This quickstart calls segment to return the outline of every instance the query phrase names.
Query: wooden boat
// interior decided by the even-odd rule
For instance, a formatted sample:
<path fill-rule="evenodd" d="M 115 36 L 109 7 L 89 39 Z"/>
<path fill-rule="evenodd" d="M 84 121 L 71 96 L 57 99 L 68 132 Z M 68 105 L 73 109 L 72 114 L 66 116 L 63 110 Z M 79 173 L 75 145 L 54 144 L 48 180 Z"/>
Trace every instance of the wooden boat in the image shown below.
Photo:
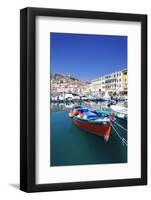
<path fill-rule="evenodd" d="M 104 112 L 98 112 L 94 110 L 92 110 L 86 107 L 80 106 L 75 106 L 71 111 L 69 114 L 69 117 L 73 120 L 74 124 L 83 130 L 91 133 L 96 134 L 100 136 L 103 136 L 105 141 L 108 141 L 110 135 L 111 129 L 111 124 L 113 123 L 114 119 L 114 113 L 113 113 L 110 115 Z"/>

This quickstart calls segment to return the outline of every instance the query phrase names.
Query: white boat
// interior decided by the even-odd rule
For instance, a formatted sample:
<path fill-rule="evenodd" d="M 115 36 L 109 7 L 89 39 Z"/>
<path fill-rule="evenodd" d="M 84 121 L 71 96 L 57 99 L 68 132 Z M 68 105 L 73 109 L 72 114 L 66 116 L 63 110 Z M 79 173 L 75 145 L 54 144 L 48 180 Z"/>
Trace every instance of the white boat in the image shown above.
<path fill-rule="evenodd" d="M 51 96 L 51 101 L 53 102 L 57 102 L 58 101 L 58 97 L 57 96 L 53 96 L 52 98 Z"/>
<path fill-rule="evenodd" d="M 63 102 L 64 101 L 64 97 L 63 96 L 59 96 L 58 98 L 58 102 L 59 101 Z"/>
<path fill-rule="evenodd" d="M 81 99 L 84 101 L 87 101 L 88 99 L 88 97 L 84 95 L 82 97 L 81 95 Z"/>
<path fill-rule="evenodd" d="M 73 95 L 71 94 L 67 94 L 69 93 L 65 94 L 64 99 L 68 101 L 71 101 L 73 99 Z"/>
<path fill-rule="evenodd" d="M 126 95 L 122 96 L 120 96 L 119 99 L 121 101 L 127 101 L 128 99 Z"/>
<path fill-rule="evenodd" d="M 88 100 L 93 101 L 95 100 L 95 97 L 91 95 L 89 95 L 87 96 Z"/>
<path fill-rule="evenodd" d="M 104 101 L 108 101 L 112 99 L 111 98 L 110 96 L 104 96 L 100 97 L 100 100 Z"/>
<path fill-rule="evenodd" d="M 123 118 L 127 118 L 128 114 L 128 112 L 127 108 L 124 107 L 119 105 L 111 105 L 110 107 L 115 113 L 117 117 L 125 119 Z"/>

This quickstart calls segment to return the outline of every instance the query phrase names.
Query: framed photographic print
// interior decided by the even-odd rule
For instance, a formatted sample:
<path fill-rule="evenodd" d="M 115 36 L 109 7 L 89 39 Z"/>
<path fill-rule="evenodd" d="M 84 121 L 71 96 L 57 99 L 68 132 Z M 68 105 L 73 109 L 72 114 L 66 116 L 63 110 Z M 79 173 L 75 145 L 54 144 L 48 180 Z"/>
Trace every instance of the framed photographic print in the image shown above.
<path fill-rule="evenodd" d="M 128 186 L 137 185 L 147 185 L 147 16 L 142 14 L 133 14 L 85 11 L 39 8 L 26 8 L 21 10 L 20 15 L 20 134 L 20 189 L 27 192 L 32 192 L 62 190 Z"/>

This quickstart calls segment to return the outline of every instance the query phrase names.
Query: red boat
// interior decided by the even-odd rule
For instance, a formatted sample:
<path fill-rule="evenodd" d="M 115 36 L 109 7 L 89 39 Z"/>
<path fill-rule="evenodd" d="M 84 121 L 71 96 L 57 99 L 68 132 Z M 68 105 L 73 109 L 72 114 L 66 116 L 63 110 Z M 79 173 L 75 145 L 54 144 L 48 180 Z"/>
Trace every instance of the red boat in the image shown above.
<path fill-rule="evenodd" d="M 111 129 L 111 124 L 113 123 L 114 119 L 114 113 L 113 113 L 110 115 L 106 113 L 102 112 L 98 112 L 82 106 L 75 106 L 69 114 L 69 117 L 73 119 L 74 124 L 80 128 L 88 132 L 99 135 L 99 136 L 103 136 L 105 141 L 108 141 L 110 135 Z"/>

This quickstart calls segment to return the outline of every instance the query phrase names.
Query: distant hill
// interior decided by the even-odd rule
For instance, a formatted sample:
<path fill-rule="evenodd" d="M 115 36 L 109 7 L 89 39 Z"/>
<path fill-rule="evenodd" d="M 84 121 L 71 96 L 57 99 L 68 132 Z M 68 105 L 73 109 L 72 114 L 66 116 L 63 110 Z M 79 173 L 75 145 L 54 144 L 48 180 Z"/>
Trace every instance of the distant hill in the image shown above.
<path fill-rule="evenodd" d="M 78 79 L 70 75 L 66 75 L 55 73 L 57 74 L 51 74 L 51 80 L 53 81 L 62 82 L 60 83 L 65 82 L 77 82 L 81 83 L 83 82 Z"/>

